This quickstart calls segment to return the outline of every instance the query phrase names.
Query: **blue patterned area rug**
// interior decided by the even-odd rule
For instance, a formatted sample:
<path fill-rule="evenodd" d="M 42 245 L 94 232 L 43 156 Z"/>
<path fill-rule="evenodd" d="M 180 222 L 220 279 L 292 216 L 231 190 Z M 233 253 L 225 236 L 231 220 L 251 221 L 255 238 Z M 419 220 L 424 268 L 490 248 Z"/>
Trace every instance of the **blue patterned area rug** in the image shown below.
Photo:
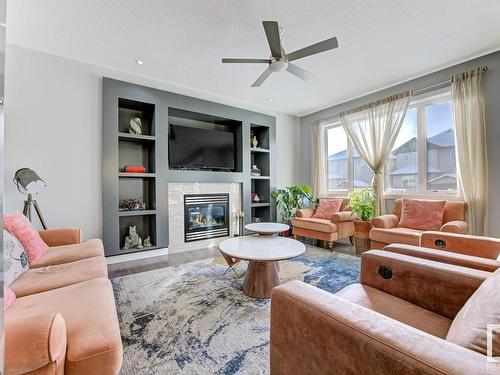
<path fill-rule="evenodd" d="M 252 299 L 241 292 L 243 278 L 237 279 L 232 272 L 223 275 L 227 267 L 221 257 L 116 278 L 112 278 L 124 347 L 124 359 L 121 374 L 269 374 L 269 332 L 270 300 Z M 281 262 L 281 282 L 298 279 L 333 293 L 359 280 L 359 258 L 325 250 L 307 245 L 306 253 L 301 257 Z"/>

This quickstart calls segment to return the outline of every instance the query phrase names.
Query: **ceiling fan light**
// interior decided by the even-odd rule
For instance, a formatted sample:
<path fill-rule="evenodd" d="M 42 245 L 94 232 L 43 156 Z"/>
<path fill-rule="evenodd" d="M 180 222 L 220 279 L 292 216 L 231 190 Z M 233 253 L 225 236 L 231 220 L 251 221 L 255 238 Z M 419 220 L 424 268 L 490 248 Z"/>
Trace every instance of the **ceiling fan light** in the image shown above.
<path fill-rule="evenodd" d="M 283 60 L 279 60 L 272 63 L 271 64 L 269 68 L 272 72 L 280 72 L 286 70 L 288 66 L 288 62 L 287 62 Z"/>

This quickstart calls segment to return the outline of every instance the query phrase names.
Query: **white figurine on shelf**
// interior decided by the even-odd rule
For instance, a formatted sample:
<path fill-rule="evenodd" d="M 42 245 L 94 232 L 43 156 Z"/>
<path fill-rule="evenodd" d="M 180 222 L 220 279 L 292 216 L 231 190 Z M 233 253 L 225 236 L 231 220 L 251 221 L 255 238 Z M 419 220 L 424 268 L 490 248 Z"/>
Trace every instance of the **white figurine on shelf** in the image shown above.
<path fill-rule="evenodd" d="M 141 119 L 137 117 L 132 117 L 129 123 L 129 132 L 130 134 L 134 134 L 141 135 L 142 133 L 142 128 Z"/>

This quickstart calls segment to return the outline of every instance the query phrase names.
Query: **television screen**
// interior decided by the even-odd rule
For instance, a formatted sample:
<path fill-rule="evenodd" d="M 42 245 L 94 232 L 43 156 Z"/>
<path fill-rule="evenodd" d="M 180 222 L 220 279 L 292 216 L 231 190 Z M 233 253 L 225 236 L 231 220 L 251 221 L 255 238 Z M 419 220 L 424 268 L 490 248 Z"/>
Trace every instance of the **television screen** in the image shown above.
<path fill-rule="evenodd" d="M 222 169 L 234 169 L 235 165 L 234 134 L 229 132 L 174 125 L 170 125 L 169 130 L 169 163 L 170 167 Z"/>

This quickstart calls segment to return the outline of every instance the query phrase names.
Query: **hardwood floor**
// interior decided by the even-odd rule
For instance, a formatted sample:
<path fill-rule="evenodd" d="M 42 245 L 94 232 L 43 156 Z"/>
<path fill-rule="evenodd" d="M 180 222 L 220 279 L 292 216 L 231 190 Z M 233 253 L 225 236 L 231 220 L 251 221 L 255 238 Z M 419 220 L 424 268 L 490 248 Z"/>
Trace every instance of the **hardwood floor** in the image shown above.
<path fill-rule="evenodd" d="M 170 266 L 183 264 L 191 262 L 220 256 L 220 253 L 217 247 L 209 248 L 184 252 L 161 256 L 122 262 L 120 263 L 108 264 L 108 268 L 109 278 L 123 276 L 152 270 Z"/>
<path fill-rule="evenodd" d="M 109 278 L 111 278 L 143 272 L 170 266 L 183 264 L 205 259 L 221 256 L 218 247 L 214 247 L 197 250 L 184 252 L 161 256 L 122 262 L 120 263 L 108 264 L 108 268 Z M 333 251 L 350 255 L 357 256 L 354 248 L 347 239 L 334 242 Z M 323 244 L 323 241 L 312 242 L 306 239 L 305 244 L 326 248 L 327 244 Z"/>

